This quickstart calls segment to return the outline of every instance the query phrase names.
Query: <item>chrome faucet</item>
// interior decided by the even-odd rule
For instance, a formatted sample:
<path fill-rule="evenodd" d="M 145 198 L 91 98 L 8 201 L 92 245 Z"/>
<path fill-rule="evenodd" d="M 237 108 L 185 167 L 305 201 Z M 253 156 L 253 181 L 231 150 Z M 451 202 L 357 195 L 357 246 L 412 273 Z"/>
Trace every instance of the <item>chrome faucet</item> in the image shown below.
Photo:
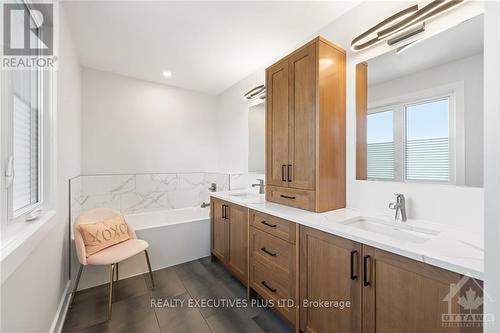
<path fill-rule="evenodd" d="M 201 207 L 201 208 L 205 208 L 210 206 L 210 203 L 208 203 L 202 202 Z"/>
<path fill-rule="evenodd" d="M 255 187 L 259 186 L 259 194 L 264 194 L 264 189 L 265 185 L 264 184 L 264 180 L 262 179 L 255 179 L 260 182 L 256 184 L 253 184 L 250 186 Z"/>
<path fill-rule="evenodd" d="M 396 221 L 401 220 L 402 222 L 406 222 L 407 220 L 406 210 L 405 203 L 405 198 L 403 194 L 401 194 L 395 193 L 396 198 L 396 202 L 393 202 L 389 204 L 389 208 L 393 210 L 395 210 L 395 219 Z"/>
<path fill-rule="evenodd" d="M 208 189 L 208 191 L 212 192 L 216 192 L 217 190 L 217 184 L 215 183 L 211 183 L 211 185 Z"/>

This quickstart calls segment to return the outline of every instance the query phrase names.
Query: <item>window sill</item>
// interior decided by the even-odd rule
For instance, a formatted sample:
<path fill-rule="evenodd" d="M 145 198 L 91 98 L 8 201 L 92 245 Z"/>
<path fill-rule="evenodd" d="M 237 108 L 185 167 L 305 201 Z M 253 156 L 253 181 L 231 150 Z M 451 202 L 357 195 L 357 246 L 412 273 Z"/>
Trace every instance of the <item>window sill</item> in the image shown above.
<path fill-rule="evenodd" d="M 19 222 L 9 227 L 3 233 L 0 247 L 1 281 L 1 285 L 9 278 L 50 231 L 55 224 L 55 211 L 51 210 L 46 212 L 36 220 L 31 222 Z"/>

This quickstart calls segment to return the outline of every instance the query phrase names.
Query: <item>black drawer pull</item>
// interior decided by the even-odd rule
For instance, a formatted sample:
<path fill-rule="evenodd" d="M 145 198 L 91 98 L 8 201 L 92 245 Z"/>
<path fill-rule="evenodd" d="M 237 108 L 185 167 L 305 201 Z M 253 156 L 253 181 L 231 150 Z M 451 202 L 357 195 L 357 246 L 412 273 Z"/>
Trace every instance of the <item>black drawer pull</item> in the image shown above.
<path fill-rule="evenodd" d="M 297 198 L 295 196 L 291 196 L 285 195 L 281 194 L 283 195 L 280 195 L 280 197 L 288 199 L 292 199 L 293 200 Z"/>
<path fill-rule="evenodd" d="M 355 272 L 355 260 L 356 262 L 356 268 L 357 266 L 357 260 L 358 252 L 357 250 L 353 250 L 352 252 L 351 250 L 350 265 L 350 274 L 351 280 L 357 280 L 358 276 L 357 277 L 357 272 Z"/>
<path fill-rule="evenodd" d="M 274 288 L 272 288 L 268 285 L 267 285 L 266 281 L 262 281 L 261 284 L 269 290 L 274 293 L 278 290 Z"/>
<path fill-rule="evenodd" d="M 286 166 L 284 163 L 282 166 L 282 181 L 285 182 L 287 181 L 285 174 L 286 174 Z"/>
<path fill-rule="evenodd" d="M 288 182 L 292 182 L 292 166 L 290 163 L 287 167 L 287 180 Z"/>
<path fill-rule="evenodd" d="M 260 251 L 262 251 L 272 256 L 276 256 L 278 254 L 274 253 L 273 253 L 269 251 L 264 247 L 260 249 L 262 250 Z"/>
<path fill-rule="evenodd" d="M 272 228 L 276 228 L 278 226 L 274 224 L 271 224 L 265 221 L 261 221 L 261 224 L 263 224 L 267 226 Z"/>
<path fill-rule="evenodd" d="M 363 259 L 363 266 L 364 270 L 363 275 L 364 279 L 363 283 L 365 287 L 368 286 L 370 286 L 371 282 L 369 279 L 370 273 L 368 269 L 369 267 L 369 262 L 371 257 L 369 255 L 365 255 Z"/>

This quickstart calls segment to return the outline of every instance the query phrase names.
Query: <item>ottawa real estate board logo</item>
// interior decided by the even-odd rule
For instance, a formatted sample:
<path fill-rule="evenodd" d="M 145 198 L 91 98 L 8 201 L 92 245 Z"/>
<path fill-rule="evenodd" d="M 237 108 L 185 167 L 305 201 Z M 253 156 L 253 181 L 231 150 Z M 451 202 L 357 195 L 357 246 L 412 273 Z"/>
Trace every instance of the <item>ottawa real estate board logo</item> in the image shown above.
<path fill-rule="evenodd" d="M 46 67 L 53 68 L 55 59 L 54 54 L 54 32 L 53 25 L 54 21 L 53 8 L 53 4 L 49 3 L 3 3 L 3 46 L 2 69 L 30 69 L 34 67 Z"/>

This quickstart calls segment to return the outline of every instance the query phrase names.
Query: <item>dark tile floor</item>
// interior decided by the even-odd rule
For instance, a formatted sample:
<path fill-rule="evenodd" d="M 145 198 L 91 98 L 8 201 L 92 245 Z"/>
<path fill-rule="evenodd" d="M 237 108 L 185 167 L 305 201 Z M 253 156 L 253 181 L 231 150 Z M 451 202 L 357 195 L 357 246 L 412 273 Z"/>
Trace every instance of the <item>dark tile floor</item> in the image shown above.
<path fill-rule="evenodd" d="M 104 285 L 78 292 L 72 307 L 68 312 L 62 332 L 131 332 L 198 333 L 211 332 L 215 333 L 266 332 L 278 333 L 283 332 L 292 332 L 292 328 L 270 309 L 249 304 L 247 307 L 206 307 L 195 303 L 199 300 L 227 300 L 246 299 L 246 288 L 217 262 L 212 262 L 208 257 L 153 272 L 156 284 L 156 288 L 151 290 L 149 276 L 145 274 L 121 280 L 115 284 L 114 291 L 112 321 L 106 321 L 108 288 Z M 184 302 L 184 306 L 173 307 L 174 302 Z M 164 306 L 152 306 L 152 300 L 161 300 L 156 303 Z"/>

